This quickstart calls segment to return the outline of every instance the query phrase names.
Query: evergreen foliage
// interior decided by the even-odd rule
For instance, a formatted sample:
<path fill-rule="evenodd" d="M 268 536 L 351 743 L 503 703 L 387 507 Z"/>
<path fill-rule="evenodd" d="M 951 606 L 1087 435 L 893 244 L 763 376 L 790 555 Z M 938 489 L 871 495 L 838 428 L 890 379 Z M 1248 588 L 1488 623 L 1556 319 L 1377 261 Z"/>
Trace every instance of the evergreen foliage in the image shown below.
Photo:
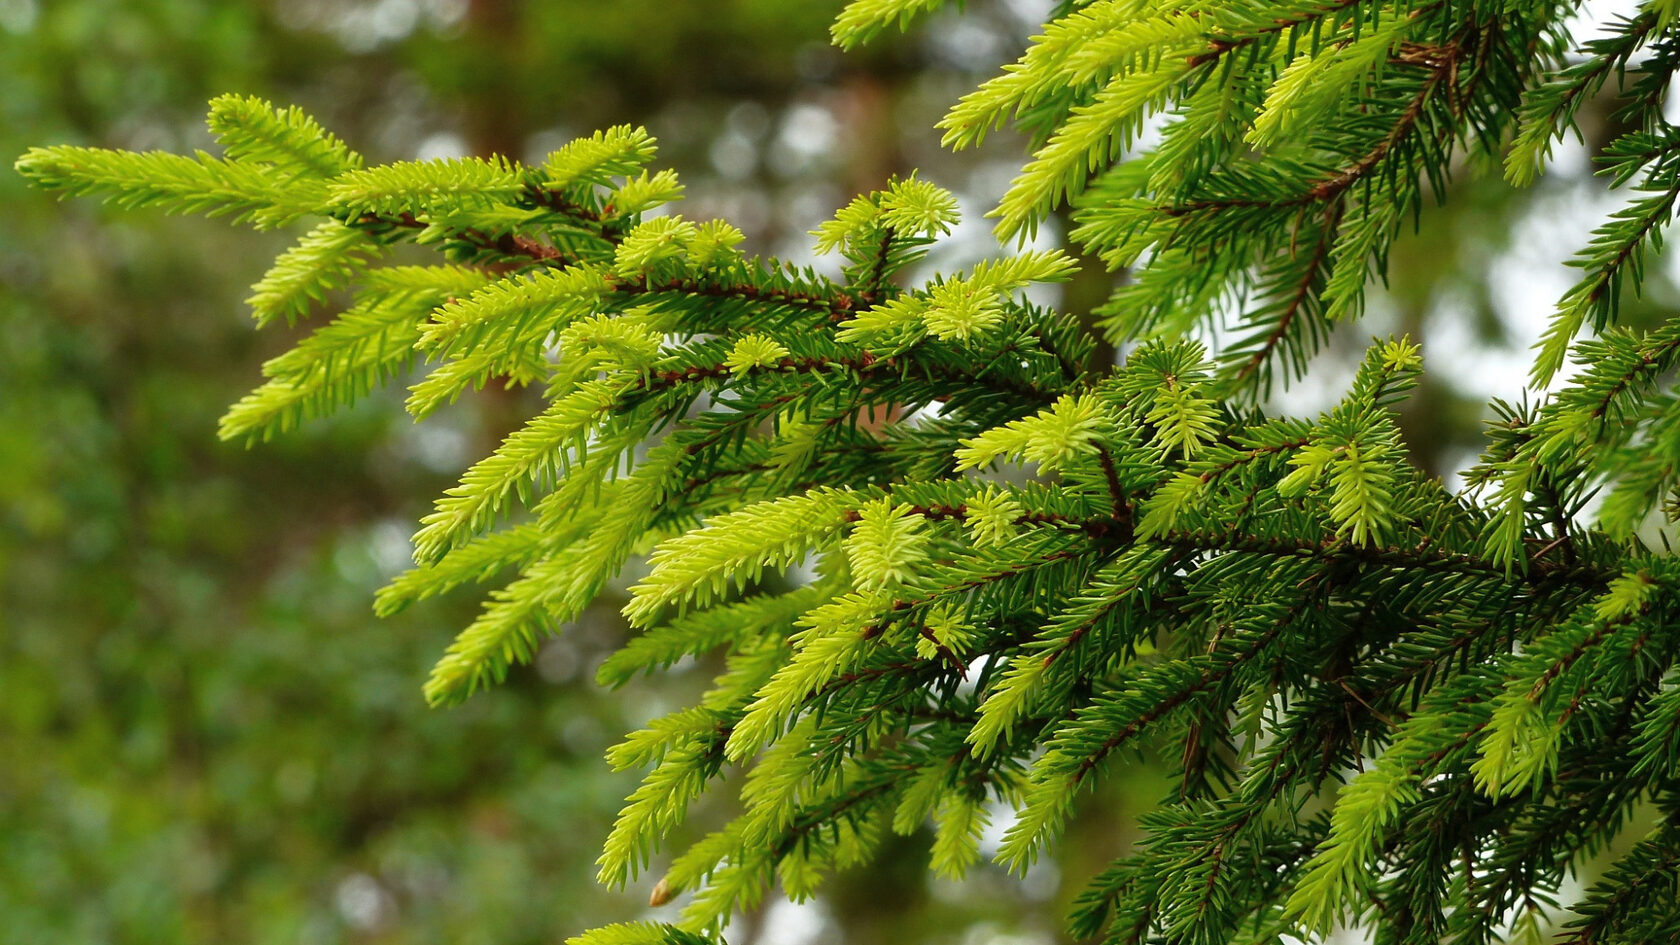
<path fill-rule="evenodd" d="M 653 898 L 687 895 L 676 923 L 613 926 L 583 936 L 593 944 L 703 942 L 775 886 L 803 899 L 832 871 L 867 862 L 886 836 L 934 825 L 933 869 L 958 877 L 976 861 L 987 818 L 1014 810 L 997 859 L 1023 871 L 1056 840 L 1083 792 L 1144 748 L 1178 757 L 1173 792 L 1146 816 L 1147 839 L 1096 877 L 1075 904 L 1073 932 L 1108 942 L 1276 942 L 1356 923 L 1382 943 L 1492 942 L 1556 932 L 1578 944 L 1671 941 L 1680 927 L 1674 811 L 1680 760 L 1680 565 L 1640 537 L 1676 515 L 1678 319 L 1641 331 L 1617 323 L 1680 194 L 1679 138 L 1662 108 L 1680 58 L 1672 5 L 1653 2 L 1606 37 L 1581 43 L 1562 26 L 1573 4 L 1188 2 L 1064 4 L 1019 61 L 955 105 L 944 123 L 948 145 L 967 148 L 1007 121 L 1030 135 L 1034 153 L 995 212 L 1001 237 L 1028 235 L 1066 206 L 1084 251 L 1133 275 L 1098 312 L 1100 333 L 1128 353 L 1117 367 L 1095 361 L 1095 339 L 1072 316 L 1029 303 L 1021 290 L 1072 273 L 1063 253 L 1028 250 L 916 282 L 916 265 L 957 220 L 951 195 L 914 176 L 852 201 L 815 234 L 817 250 L 842 257 L 836 278 L 742 253 L 740 231 L 672 212 L 683 191 L 644 130 L 620 127 L 568 145 L 534 168 L 497 157 L 366 166 L 305 116 L 236 97 L 216 100 L 210 121 L 225 157 L 39 147 L 17 165 L 42 187 L 176 212 L 223 213 L 263 228 L 318 220 L 253 291 L 259 323 L 307 316 L 348 287 L 345 310 L 265 368 L 270 381 L 229 411 L 223 436 L 260 439 L 357 398 L 425 357 L 408 406 L 417 418 L 489 381 L 541 385 L 548 406 L 442 497 L 415 539 L 416 566 L 380 595 L 380 610 L 513 571 L 434 669 L 425 696 L 449 705 L 502 678 L 643 552 L 649 559 L 625 612 L 642 633 L 599 672 L 608 685 L 693 655 L 718 654 L 723 669 L 699 704 L 655 720 L 611 753 L 614 766 L 648 768 L 600 855 L 602 882 L 634 881 L 711 784 L 742 768 L 740 815 L 674 857 Z M 1592 235 L 1536 356 L 1533 381 L 1553 386 L 1533 407 L 1498 405 L 1486 452 L 1460 495 L 1409 465 L 1394 415 L 1423 366 L 1407 339 L 1376 340 L 1339 405 L 1312 420 L 1267 417 L 1258 406 L 1271 386 L 1298 378 L 1336 324 L 1353 318 L 1409 218 L 1477 167 L 1531 182 L 1585 97 L 1611 85 L 1626 102 L 1602 167 L 1632 198 Z M 923 0 L 857 0 L 836 21 L 835 39 L 849 46 L 940 4 Z M 1582 894 L 1566 878 L 1636 823 L 1656 825 Z M 376 265 L 400 243 L 435 247 L 436 265 Z M 782 594 L 758 587 L 767 568 L 811 574 Z"/>

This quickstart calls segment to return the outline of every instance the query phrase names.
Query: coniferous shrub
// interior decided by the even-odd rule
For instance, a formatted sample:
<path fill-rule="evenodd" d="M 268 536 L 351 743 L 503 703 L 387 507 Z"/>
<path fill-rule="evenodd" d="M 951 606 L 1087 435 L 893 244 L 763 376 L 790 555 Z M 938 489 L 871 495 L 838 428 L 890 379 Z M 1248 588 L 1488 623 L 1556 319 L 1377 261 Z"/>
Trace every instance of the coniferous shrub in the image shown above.
<path fill-rule="evenodd" d="M 1680 941 L 1679 566 L 1638 534 L 1678 515 L 1680 317 L 1639 332 L 1618 324 L 1618 301 L 1636 292 L 1680 195 L 1680 133 L 1663 115 L 1680 56 L 1674 3 L 1654 1 L 1590 42 L 1565 31 L 1574 3 L 1064 2 L 1019 62 L 957 103 L 943 123 L 947 145 L 968 148 L 1010 121 L 1032 139 L 1032 156 L 994 213 L 1006 241 L 1070 207 L 1073 243 L 1129 278 L 1084 326 L 1075 316 L 1025 302 L 1021 290 L 1074 271 L 1061 251 L 1020 251 L 910 285 L 903 277 L 957 221 L 954 198 L 915 176 L 854 199 L 814 234 L 816 250 L 844 260 L 839 278 L 742 254 L 738 229 L 679 215 L 682 187 L 642 129 L 621 126 L 573 142 L 531 167 L 497 157 L 371 166 L 301 113 L 230 95 L 211 104 L 223 157 L 40 147 L 17 163 L 41 187 L 141 206 L 307 230 L 253 289 L 258 324 L 298 320 L 346 290 L 350 305 L 264 369 L 268 380 L 226 414 L 223 437 L 258 441 L 354 400 L 425 359 L 407 402 L 416 419 L 489 382 L 541 386 L 546 408 L 465 473 L 414 536 L 416 565 L 378 596 L 381 614 L 470 582 L 501 582 L 425 684 L 426 699 L 448 705 L 500 680 L 643 552 L 650 563 L 625 612 L 641 632 L 599 669 L 607 686 L 714 651 L 724 668 L 699 703 L 658 719 L 610 752 L 614 766 L 649 769 L 604 845 L 600 879 L 628 884 L 714 780 L 743 769 L 740 816 L 675 856 L 653 899 L 687 896 L 677 923 L 614 926 L 584 936 L 599 945 L 701 942 L 775 886 L 799 899 L 835 870 L 866 863 L 885 836 L 934 824 L 932 868 L 959 877 L 978 857 L 981 831 L 1000 804 L 1016 810 L 997 859 L 1020 871 L 1052 844 L 1084 792 L 1144 746 L 1178 759 L 1171 793 L 1144 817 L 1145 840 L 1091 879 L 1072 913 L 1072 933 L 1109 942 L 1280 942 L 1357 923 L 1382 943 Z M 1259 407 L 1270 388 L 1300 376 L 1334 327 L 1359 316 L 1367 286 L 1422 206 L 1481 168 L 1530 184 L 1586 99 L 1609 89 L 1623 130 L 1598 158 L 1629 199 L 1580 249 L 1581 274 L 1536 345 L 1533 404 L 1494 403 L 1486 450 L 1457 495 L 1409 464 L 1393 411 L 1423 370 L 1420 350 L 1404 338 L 1374 341 L 1339 405 L 1314 418 L 1267 417 Z M 857 0 L 835 22 L 842 47 L 940 5 L 936 0 Z M 1584 892 L 1567 878 L 1616 839 L 1625 852 Z M 811 578 L 773 592 L 760 577 L 798 564 Z M 403 243 L 436 250 L 430 266 L 388 262 Z M 1126 352 L 1118 366 L 1095 358 L 1099 336 Z M 1216 352 L 1192 340 L 1226 327 Z"/>

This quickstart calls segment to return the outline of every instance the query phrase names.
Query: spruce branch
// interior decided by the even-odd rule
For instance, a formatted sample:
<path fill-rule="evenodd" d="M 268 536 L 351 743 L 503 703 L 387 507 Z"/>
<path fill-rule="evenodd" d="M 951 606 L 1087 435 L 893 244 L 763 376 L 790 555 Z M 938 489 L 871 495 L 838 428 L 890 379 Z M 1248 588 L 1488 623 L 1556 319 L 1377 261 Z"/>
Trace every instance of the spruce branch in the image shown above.
<path fill-rule="evenodd" d="M 1013 119 L 1033 151 L 995 213 L 1004 236 L 1026 234 L 1067 205 L 1081 251 L 1132 274 L 1088 324 L 1022 297 L 1075 271 L 1068 252 L 1023 248 L 918 282 L 909 275 L 958 224 L 956 196 L 914 175 L 850 200 L 812 234 L 814 252 L 840 256 L 835 276 L 745 254 L 740 229 L 675 213 L 684 191 L 644 129 L 621 125 L 572 142 L 530 167 L 497 157 L 369 165 L 303 113 L 236 96 L 216 100 L 210 119 L 224 156 L 143 154 L 60 146 L 30 150 L 17 165 L 37 185 L 139 208 L 224 215 L 263 228 L 312 223 L 251 291 L 258 324 L 294 320 L 344 298 L 342 310 L 263 369 L 269 381 L 230 411 L 224 433 L 259 439 L 362 397 L 424 355 L 433 361 L 408 398 L 417 418 L 490 381 L 530 386 L 541 405 L 440 499 L 414 539 L 417 564 L 378 595 L 381 614 L 471 583 L 503 581 L 440 659 L 423 694 L 451 704 L 508 677 L 646 554 L 625 610 L 635 635 L 598 673 L 607 686 L 702 656 L 719 670 L 695 703 L 653 720 L 609 753 L 615 767 L 648 769 L 605 843 L 601 879 L 628 885 L 735 766 L 744 770 L 734 818 L 677 855 L 650 899 L 689 895 L 680 924 L 611 925 L 578 945 L 698 945 L 776 886 L 795 898 L 930 824 L 934 870 L 958 877 L 977 859 L 985 819 L 1013 806 L 999 859 L 1019 871 L 1049 850 L 1089 789 L 1131 749 L 1159 754 L 1171 770 L 1167 799 L 1141 816 L 1142 840 L 1075 900 L 1075 932 L 1113 942 L 1271 942 L 1357 922 L 1384 942 L 1481 941 L 1548 923 L 1554 901 L 1576 911 L 1564 940 L 1621 945 L 1677 931 L 1666 889 L 1677 858 L 1666 820 L 1584 893 L 1562 885 L 1651 798 L 1668 820 L 1680 757 L 1680 567 L 1639 535 L 1680 482 L 1680 318 L 1638 332 L 1616 324 L 1618 299 L 1641 288 L 1680 195 L 1680 139 L 1660 111 L 1680 55 L 1667 2 L 1570 49 L 1558 4 L 1156 4 L 1061 4 L 1016 63 L 957 103 L 942 123 L 949 146 L 969 147 Z M 1424 366 L 1407 338 L 1374 341 L 1339 403 L 1312 419 L 1272 417 L 1257 405 L 1277 371 L 1297 378 L 1337 323 L 1357 319 L 1408 218 L 1478 169 L 1461 155 L 1511 145 L 1505 173 L 1525 182 L 1542 169 L 1550 143 L 1613 75 L 1624 94 L 1602 165 L 1635 199 L 1592 236 L 1535 362 L 1544 379 L 1572 356 L 1582 369 L 1532 406 L 1496 405 L 1485 454 L 1458 495 L 1411 467 L 1395 415 Z M 856 0 L 833 31 L 848 46 L 941 5 L 931 0 Z M 1237 337 L 1213 353 L 1189 338 L 1232 325 Z M 437 265 L 394 265 L 397 248 L 436 254 Z M 1119 364 L 1094 364 L 1100 340 L 1125 353 Z"/>

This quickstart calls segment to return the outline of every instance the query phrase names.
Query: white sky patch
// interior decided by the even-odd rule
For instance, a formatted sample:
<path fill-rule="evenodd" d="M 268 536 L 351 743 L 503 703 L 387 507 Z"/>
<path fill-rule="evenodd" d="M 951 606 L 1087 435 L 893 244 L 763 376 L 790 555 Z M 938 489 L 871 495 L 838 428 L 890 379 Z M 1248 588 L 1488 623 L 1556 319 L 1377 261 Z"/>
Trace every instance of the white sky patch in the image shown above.
<path fill-rule="evenodd" d="M 1004 0 L 1004 6 L 1023 28 L 1029 29 L 1035 33 L 1041 30 L 1041 26 L 1049 17 L 1055 6 L 1053 0 Z"/>
<path fill-rule="evenodd" d="M 471 152 L 465 139 L 453 131 L 443 131 L 428 136 L 421 141 L 416 149 L 416 159 L 421 161 L 467 157 Z"/>
<path fill-rule="evenodd" d="M 730 181 L 742 181 L 751 177 L 757 169 L 759 153 L 755 142 L 750 138 L 732 130 L 727 130 L 713 140 L 708 150 L 709 160 L 715 172 L 721 177 Z"/>
<path fill-rule="evenodd" d="M 396 902 L 390 892 L 376 879 L 367 873 L 357 872 L 342 879 L 335 888 L 334 897 L 338 912 L 345 922 L 360 932 L 371 932 L 384 926 L 396 917 Z"/>
<path fill-rule="evenodd" d="M 1607 27 L 1622 19 L 1630 19 L 1639 15 L 1641 3 L 1637 0 L 1587 0 L 1564 22 L 1571 35 L 1575 37 L 1578 43 L 1604 35 Z"/>
<path fill-rule="evenodd" d="M 1014 930 L 1007 930 L 992 922 L 982 922 L 968 927 L 964 932 L 960 941 L 961 945 L 1050 945 L 1055 939 L 1045 932 L 1028 933 Z"/>
<path fill-rule="evenodd" d="M 979 19 L 957 15 L 940 18 L 936 28 L 927 30 L 924 34 L 928 45 L 937 57 L 963 69 L 978 71 L 987 69 L 1004 57 L 1007 44 L 1005 37 Z"/>
<path fill-rule="evenodd" d="M 791 106 L 783 116 L 780 127 L 770 147 L 768 166 L 777 175 L 786 178 L 799 176 L 812 170 L 837 147 L 840 129 L 839 121 L 828 109 L 813 103 L 801 103 Z"/>
<path fill-rule="evenodd" d="M 807 555 L 787 568 L 785 573 L 788 580 L 796 586 L 802 587 L 817 581 L 821 576 L 818 570 L 819 555 L 813 553 Z"/>
<path fill-rule="evenodd" d="M 754 941 L 766 945 L 834 945 L 840 941 L 839 930 L 825 908 L 817 901 L 795 903 L 782 899 L 775 899 L 767 906 L 762 922 Z"/>
<path fill-rule="evenodd" d="M 0 30 L 15 34 L 20 34 L 32 31 L 38 18 L 38 8 L 34 0 L 0 0 Z"/>
<path fill-rule="evenodd" d="M 1449 297 L 1440 300 L 1425 319 L 1425 358 L 1430 372 L 1446 377 L 1460 391 L 1485 401 L 1494 397 L 1511 397 L 1524 383 L 1532 357 L 1527 349 L 1506 345 L 1491 345 L 1483 342 L 1475 330 L 1476 315 L 1468 299 Z M 1545 304 L 1537 299 L 1529 299 L 1524 304 Z"/>
<path fill-rule="evenodd" d="M 393 576 L 413 566 L 413 548 L 411 537 L 414 525 L 406 519 L 384 518 L 373 525 L 367 536 L 369 555 L 382 575 Z"/>
<path fill-rule="evenodd" d="M 1559 300 L 1582 274 L 1566 264 L 1584 245 L 1588 234 L 1627 200 L 1623 194 L 1603 192 L 1595 183 L 1582 182 L 1576 186 L 1538 193 L 1526 214 L 1514 224 L 1513 247 L 1496 262 L 1487 276 L 1500 318 L 1510 337 L 1527 341 L 1539 338 L 1551 323 Z M 1498 386 L 1508 396 L 1516 396 L 1525 385 L 1530 352 L 1523 350 L 1524 360 L 1513 377 L 1498 378 Z M 1574 370 L 1568 364 L 1551 386 L 1555 390 Z M 1495 383 L 1495 377 L 1484 377 L 1483 386 Z M 1436 357 L 1440 352 L 1430 351 L 1427 356 Z"/>
<path fill-rule="evenodd" d="M 1059 890 L 1061 885 L 1061 871 L 1052 858 L 1047 856 L 1040 858 L 1030 866 L 1020 880 L 1022 894 L 1031 901 L 1041 903 L 1050 902 Z"/>
<path fill-rule="evenodd" d="M 1015 807 L 1003 802 L 994 800 L 988 802 L 986 806 L 987 822 L 981 832 L 978 842 L 978 849 L 982 860 L 991 861 L 1001 849 L 1008 829 L 1016 818 Z"/>
<path fill-rule="evenodd" d="M 469 444 L 467 435 L 463 430 L 441 423 L 417 424 L 405 428 L 403 439 L 407 441 L 408 453 L 429 469 L 438 472 L 459 472 L 468 462 Z"/>

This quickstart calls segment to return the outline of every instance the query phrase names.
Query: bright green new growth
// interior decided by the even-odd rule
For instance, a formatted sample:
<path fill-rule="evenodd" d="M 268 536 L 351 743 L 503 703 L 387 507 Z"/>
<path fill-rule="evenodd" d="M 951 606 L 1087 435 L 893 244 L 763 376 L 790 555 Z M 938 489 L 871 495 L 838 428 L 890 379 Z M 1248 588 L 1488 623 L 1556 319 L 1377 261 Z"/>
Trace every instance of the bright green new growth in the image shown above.
<path fill-rule="evenodd" d="M 943 124 L 948 145 L 969 147 L 1012 120 L 1034 151 L 996 212 L 1003 236 L 1027 233 L 1067 206 L 1082 250 L 1131 276 L 1096 313 L 1101 334 L 1128 353 L 1118 367 L 1093 360 L 1096 340 L 1075 318 L 1024 301 L 1021 290 L 1073 272 L 1064 253 L 1025 250 L 909 286 L 902 275 L 957 223 L 954 197 L 914 176 L 855 199 L 812 235 L 840 263 L 834 277 L 743 254 L 739 230 L 666 212 L 683 194 L 644 130 L 620 127 L 568 145 L 534 168 L 492 158 L 367 166 L 303 115 L 234 96 L 215 101 L 210 122 L 226 157 L 35 148 L 17 166 L 38 185 L 136 207 L 226 215 L 266 228 L 315 221 L 252 290 L 258 324 L 298 320 L 347 289 L 347 308 L 263 371 L 270 380 L 228 412 L 223 436 L 259 440 L 353 400 L 425 358 L 408 403 L 417 418 L 490 381 L 541 386 L 547 406 L 443 496 L 415 538 L 416 566 L 379 594 L 378 611 L 511 573 L 435 668 L 425 696 L 446 705 L 500 679 L 586 606 L 635 554 L 652 551 L 626 612 L 639 632 L 598 673 L 610 685 L 700 655 L 720 673 L 699 704 L 654 721 L 610 754 L 614 766 L 651 768 L 604 845 L 599 876 L 613 885 L 636 880 L 726 769 L 745 768 L 740 816 L 674 855 L 654 896 L 687 896 L 675 923 L 618 925 L 584 935 L 588 945 L 697 945 L 775 886 L 803 899 L 831 872 L 867 862 L 885 836 L 933 827 L 932 868 L 957 877 L 974 864 L 987 820 L 1014 813 L 997 860 L 1022 871 L 1056 841 L 1086 790 L 1137 749 L 1177 760 L 1173 791 L 1142 819 L 1146 837 L 1078 896 L 1071 931 L 1109 943 L 1274 943 L 1359 923 L 1380 943 L 1485 943 L 1560 930 L 1575 945 L 1680 940 L 1678 566 L 1635 534 L 1680 509 L 1679 317 L 1640 332 L 1615 323 L 1680 196 L 1680 135 L 1661 116 L 1680 58 L 1673 3 L 1656 3 L 1585 44 L 1563 32 L 1571 3 L 1097 1 L 1063 5 L 1019 61 L 955 105 Z M 1592 236 L 1536 358 L 1533 378 L 1556 389 L 1521 411 L 1501 404 L 1468 493 L 1455 495 L 1409 465 L 1393 412 L 1423 369 L 1418 349 L 1403 339 L 1373 344 L 1340 404 L 1315 419 L 1268 418 L 1256 408 L 1272 384 L 1299 376 L 1337 322 L 1356 318 L 1404 223 L 1468 167 L 1501 161 L 1511 183 L 1532 182 L 1586 98 L 1608 87 L 1624 96 L 1603 167 L 1635 196 Z M 847 47 L 939 6 L 937 0 L 856 0 L 833 29 Z M 1658 823 L 1584 893 L 1566 879 L 1639 819 Z M 435 266 L 386 265 L 388 250 L 408 241 L 436 249 Z M 767 569 L 815 574 L 776 594 L 762 584 Z"/>

